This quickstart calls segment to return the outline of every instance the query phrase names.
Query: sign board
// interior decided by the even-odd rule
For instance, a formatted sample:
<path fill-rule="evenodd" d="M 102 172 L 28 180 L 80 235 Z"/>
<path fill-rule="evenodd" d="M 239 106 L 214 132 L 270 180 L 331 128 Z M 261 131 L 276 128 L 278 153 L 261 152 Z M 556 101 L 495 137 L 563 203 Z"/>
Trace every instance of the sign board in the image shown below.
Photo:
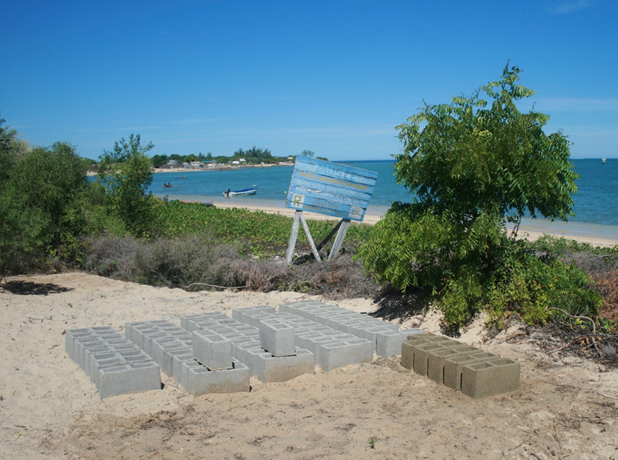
<path fill-rule="evenodd" d="M 375 172 L 336 163 L 311 158 L 304 156 L 297 156 L 285 207 L 303 211 L 308 211 L 358 221 L 362 221 L 373 192 L 378 174 Z"/>

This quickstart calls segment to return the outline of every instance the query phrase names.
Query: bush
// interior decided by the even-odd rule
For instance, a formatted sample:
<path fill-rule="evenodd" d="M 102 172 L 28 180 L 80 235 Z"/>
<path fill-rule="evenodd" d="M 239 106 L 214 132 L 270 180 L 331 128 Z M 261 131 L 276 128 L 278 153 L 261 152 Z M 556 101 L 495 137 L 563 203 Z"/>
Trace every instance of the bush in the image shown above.
<path fill-rule="evenodd" d="M 157 286 L 180 287 L 185 287 L 195 283 L 201 283 L 213 285 L 236 285 L 241 284 L 242 280 L 230 279 L 230 266 L 232 261 L 238 259 L 238 252 L 230 246 L 216 243 L 210 234 L 201 234 L 192 234 L 173 240 L 160 238 L 148 243 L 144 242 L 138 248 L 135 259 L 135 264 L 138 271 L 137 281 Z"/>
<path fill-rule="evenodd" d="M 591 281 L 581 270 L 548 257 L 538 258 L 515 240 L 516 232 L 509 237 L 505 224 L 514 222 L 516 230 L 524 215 L 566 220 L 570 216 L 576 176 L 569 158 L 569 142 L 562 133 L 545 134 L 542 130 L 550 117 L 539 112 L 519 113 L 515 101 L 534 95 L 532 91 L 518 84 L 520 69 L 506 66 L 501 80 L 490 83 L 473 93 L 471 97 L 454 97 L 450 105 L 427 106 L 398 128 L 404 148 L 395 165 L 397 180 L 417 196 L 411 204 L 395 203 L 384 218 L 375 227 L 367 244 L 361 246 L 358 256 L 382 284 L 390 284 L 403 292 L 412 287 L 423 289 L 425 303 L 432 301 L 443 310 L 448 327 L 459 328 L 481 309 L 492 309 L 494 318 L 502 318 L 509 312 L 515 312 L 528 322 L 544 322 L 555 312 L 562 309 L 570 313 L 582 311 L 595 315 L 600 302 L 598 295 L 590 287 Z M 480 98 L 482 92 L 490 101 Z"/>

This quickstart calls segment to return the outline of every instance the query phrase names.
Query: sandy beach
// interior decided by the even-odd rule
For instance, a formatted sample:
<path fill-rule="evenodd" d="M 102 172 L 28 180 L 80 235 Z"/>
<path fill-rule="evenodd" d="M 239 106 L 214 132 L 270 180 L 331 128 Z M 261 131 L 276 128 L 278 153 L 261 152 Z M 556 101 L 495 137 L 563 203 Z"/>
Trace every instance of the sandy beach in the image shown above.
<path fill-rule="evenodd" d="M 509 329 L 491 341 L 484 342 L 480 319 L 464 332 L 461 341 L 522 363 L 521 389 L 511 394 L 476 401 L 402 368 L 397 357 L 341 368 L 326 373 L 319 370 L 284 383 L 262 383 L 253 379 L 251 392 L 190 397 L 176 382 L 162 374 L 164 389 L 101 399 L 94 385 L 64 351 L 64 330 L 92 326 L 113 326 L 121 332 L 128 321 L 165 319 L 179 324 L 179 316 L 208 311 L 230 312 L 232 308 L 257 305 L 276 305 L 294 299 L 316 298 L 297 293 L 201 292 L 194 293 L 122 282 L 81 273 L 14 277 L 0 295 L 4 321 L 0 324 L 0 459 L 179 459 L 196 458 L 231 459 L 366 459 L 555 458 L 606 459 L 618 456 L 618 372 L 577 358 L 561 359 L 560 353 L 548 354 L 530 344 L 505 342 L 517 332 Z M 433 332 L 440 331 L 438 314 L 408 318 L 402 326 L 419 326 Z M 377 308 L 369 298 L 334 302 L 341 307 L 369 313 Z"/>

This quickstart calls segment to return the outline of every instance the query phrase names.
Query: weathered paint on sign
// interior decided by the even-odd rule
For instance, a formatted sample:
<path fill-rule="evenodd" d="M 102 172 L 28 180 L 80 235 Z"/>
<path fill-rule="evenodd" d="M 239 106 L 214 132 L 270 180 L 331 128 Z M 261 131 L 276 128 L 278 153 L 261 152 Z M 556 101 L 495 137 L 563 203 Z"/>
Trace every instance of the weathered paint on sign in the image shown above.
<path fill-rule="evenodd" d="M 378 174 L 375 172 L 303 156 L 297 156 L 286 203 L 286 207 L 295 209 L 319 213 L 358 221 L 362 221 L 373 192 Z"/>

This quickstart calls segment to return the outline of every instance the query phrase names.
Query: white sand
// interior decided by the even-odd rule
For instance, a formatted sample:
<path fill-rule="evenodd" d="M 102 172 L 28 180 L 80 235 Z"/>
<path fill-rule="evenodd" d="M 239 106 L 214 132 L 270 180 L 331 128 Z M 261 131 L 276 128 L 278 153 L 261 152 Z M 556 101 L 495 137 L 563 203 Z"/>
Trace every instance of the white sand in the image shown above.
<path fill-rule="evenodd" d="M 512 394 L 476 401 L 406 370 L 394 359 L 302 376 L 286 383 L 263 384 L 254 380 L 251 393 L 191 397 L 172 379 L 164 377 L 162 390 L 102 399 L 85 374 L 64 352 L 64 330 L 109 324 L 121 331 L 127 321 L 167 319 L 178 324 L 180 315 L 266 304 L 275 305 L 293 299 L 310 298 L 299 293 L 189 292 L 127 283 L 80 273 L 19 277 L 8 279 L 23 286 L 29 294 L 0 293 L 0 351 L 0 459 L 318 459 L 414 459 L 418 458 L 547 459 L 553 458 L 596 459 L 618 458 L 618 373 L 579 359 L 560 360 L 557 355 L 548 355 L 529 345 L 504 343 L 508 331 L 489 343 L 483 343 L 478 321 L 463 334 L 463 341 L 522 363 L 521 389 Z M 377 308 L 370 299 L 350 299 L 335 303 L 345 308 L 368 312 Z M 410 318 L 405 325 L 418 325 L 437 332 L 439 315 Z"/>

